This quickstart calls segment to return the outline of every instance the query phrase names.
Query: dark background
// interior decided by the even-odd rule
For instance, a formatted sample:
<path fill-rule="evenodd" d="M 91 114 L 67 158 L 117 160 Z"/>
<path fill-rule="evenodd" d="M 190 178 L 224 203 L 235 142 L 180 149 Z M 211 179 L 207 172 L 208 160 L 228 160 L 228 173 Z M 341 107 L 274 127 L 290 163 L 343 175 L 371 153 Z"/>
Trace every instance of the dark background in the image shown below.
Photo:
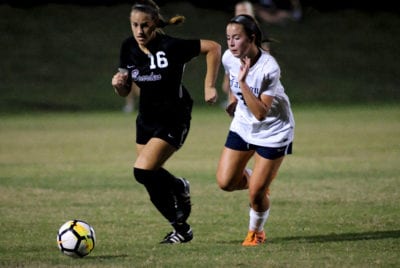
<path fill-rule="evenodd" d="M 0 6 L 0 113 L 14 113 L 38 111 L 68 111 L 121 110 L 125 99 L 116 96 L 111 86 L 111 78 L 117 69 L 120 43 L 131 34 L 128 19 L 131 1 L 31 1 L 10 1 Z M 271 44 L 271 52 L 281 66 L 282 82 L 293 106 L 306 105 L 376 105 L 400 103 L 400 73 L 398 65 L 400 61 L 400 16 L 388 1 L 371 2 L 359 1 L 303 1 L 304 18 L 298 22 L 291 21 L 283 25 L 271 25 L 261 23 L 264 32 L 277 41 Z M 225 30 L 226 22 L 233 16 L 233 4 L 222 5 L 223 1 L 216 1 L 219 6 L 207 7 L 212 1 L 168 1 L 160 2 L 162 13 L 166 18 L 180 13 L 188 18 L 183 25 L 167 27 L 166 32 L 176 37 L 212 39 L 220 43 L 224 51 L 226 49 Z M 195 105 L 205 105 L 203 100 L 204 58 L 200 56 L 189 63 L 185 70 L 184 81 L 195 101 Z M 221 104 L 226 99 L 220 87 L 223 70 L 222 66 L 217 84 Z M 321 2 L 325 5 L 319 8 Z"/>
<path fill-rule="evenodd" d="M 397 1 L 389 0 L 374 1 L 370 0 L 301 0 L 302 7 L 312 7 L 321 11 L 329 11 L 349 8 L 354 9 L 374 11 L 384 11 L 399 12 Z M 84 1 L 72 0 L 60 0 L 56 1 L 42 0 L 35 0 L 29 1 L 25 0 L 0 0 L 0 4 L 8 4 L 17 7 L 28 7 L 52 3 L 55 4 L 64 4 L 87 5 L 108 5 L 106 6 L 121 4 L 130 4 L 134 1 L 122 0 L 88 0 Z M 189 2 L 198 7 L 219 9 L 222 10 L 232 10 L 234 3 L 239 1 L 223 0 L 201 0 L 179 1 L 158 0 L 154 1 L 161 6 L 167 3 L 176 2 Z"/>

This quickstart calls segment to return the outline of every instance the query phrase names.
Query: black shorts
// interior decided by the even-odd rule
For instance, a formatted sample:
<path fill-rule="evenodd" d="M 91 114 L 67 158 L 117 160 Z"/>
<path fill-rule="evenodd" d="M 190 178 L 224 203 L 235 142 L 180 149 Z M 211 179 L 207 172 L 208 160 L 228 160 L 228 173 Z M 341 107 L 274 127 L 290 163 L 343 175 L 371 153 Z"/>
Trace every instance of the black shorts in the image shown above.
<path fill-rule="evenodd" d="M 247 143 L 235 132 L 229 131 L 228 136 L 226 140 L 225 147 L 235 150 L 242 151 L 255 151 L 261 156 L 267 159 L 273 160 L 288 154 L 292 154 L 292 142 L 285 146 L 276 148 L 259 146 Z"/>
<path fill-rule="evenodd" d="M 164 124 L 154 122 L 152 123 L 145 123 L 138 117 L 136 121 L 136 143 L 144 145 L 152 138 L 156 137 L 161 139 L 178 149 L 183 145 L 186 139 L 189 132 L 190 126 L 190 119 L 185 122 L 166 125 Z"/>

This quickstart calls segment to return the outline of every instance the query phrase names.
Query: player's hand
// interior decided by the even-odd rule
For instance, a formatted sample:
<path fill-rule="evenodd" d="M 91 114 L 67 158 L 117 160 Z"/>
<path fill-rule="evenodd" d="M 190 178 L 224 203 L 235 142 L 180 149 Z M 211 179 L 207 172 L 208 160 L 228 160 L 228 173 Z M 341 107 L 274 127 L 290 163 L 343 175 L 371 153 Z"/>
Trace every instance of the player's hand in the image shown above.
<path fill-rule="evenodd" d="M 246 56 L 245 58 L 240 59 L 241 61 L 241 65 L 240 70 L 238 74 L 238 81 L 240 82 L 244 82 L 247 76 L 248 72 L 250 68 L 250 64 L 251 62 L 250 58 Z"/>
<path fill-rule="evenodd" d="M 216 103 L 218 96 L 217 91 L 215 87 L 206 87 L 205 90 L 205 101 L 210 104 L 212 104 Z"/>
<path fill-rule="evenodd" d="M 114 88 L 118 89 L 122 89 L 127 86 L 128 73 L 124 72 L 117 72 L 112 78 L 112 79 L 111 83 Z"/>

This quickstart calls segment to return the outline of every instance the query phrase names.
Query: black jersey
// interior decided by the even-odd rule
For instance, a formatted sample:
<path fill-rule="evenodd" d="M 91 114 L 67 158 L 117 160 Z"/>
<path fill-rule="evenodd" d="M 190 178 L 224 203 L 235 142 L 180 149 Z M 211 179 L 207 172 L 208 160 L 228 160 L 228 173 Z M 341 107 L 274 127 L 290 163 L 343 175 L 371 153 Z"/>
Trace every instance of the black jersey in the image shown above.
<path fill-rule="evenodd" d="M 146 45 L 151 54 L 145 54 L 139 47 L 134 37 L 130 37 L 123 42 L 120 55 L 120 67 L 128 69 L 129 73 L 128 82 L 137 84 L 140 89 L 139 114 L 142 120 L 153 122 L 175 122 L 187 116 L 187 105 L 192 105 L 192 100 L 182 84 L 182 80 L 185 64 L 200 53 L 200 40 L 187 40 L 176 38 L 162 34 L 157 34 L 157 36 Z"/>

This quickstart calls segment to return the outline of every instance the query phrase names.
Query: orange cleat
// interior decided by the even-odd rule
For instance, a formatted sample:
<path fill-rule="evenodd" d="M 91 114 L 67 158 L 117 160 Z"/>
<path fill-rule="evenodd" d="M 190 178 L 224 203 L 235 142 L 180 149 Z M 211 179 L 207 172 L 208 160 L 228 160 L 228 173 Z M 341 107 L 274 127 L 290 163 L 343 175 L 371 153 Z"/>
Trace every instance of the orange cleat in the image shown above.
<path fill-rule="evenodd" d="M 265 242 L 266 238 L 265 232 L 264 231 L 258 232 L 252 231 L 248 231 L 248 233 L 245 239 L 242 244 L 242 246 L 257 246 Z"/>

